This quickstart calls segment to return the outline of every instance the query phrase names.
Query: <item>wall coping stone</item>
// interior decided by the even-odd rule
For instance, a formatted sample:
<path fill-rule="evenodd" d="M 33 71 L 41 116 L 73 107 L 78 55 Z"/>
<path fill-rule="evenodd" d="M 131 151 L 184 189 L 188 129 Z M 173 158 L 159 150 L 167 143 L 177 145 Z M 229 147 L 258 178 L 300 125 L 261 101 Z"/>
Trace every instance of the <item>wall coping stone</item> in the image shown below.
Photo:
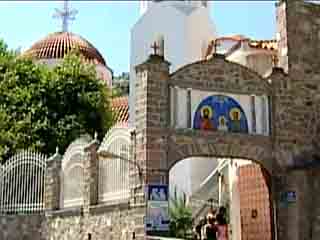
<path fill-rule="evenodd" d="M 67 208 L 58 210 L 50 211 L 46 211 L 46 216 L 59 216 L 63 217 L 76 216 L 83 215 L 83 207 L 73 207 L 71 208 Z"/>
<path fill-rule="evenodd" d="M 121 210 L 130 209 L 129 199 L 124 199 L 126 200 L 121 200 L 117 202 L 112 202 L 102 203 L 97 205 L 91 206 L 89 208 L 89 212 L 92 214 L 99 214 L 107 212 L 111 212 L 117 209 Z"/>
<path fill-rule="evenodd" d="M 45 214 L 43 213 L 31 213 L 29 214 L 7 214 L 9 215 L 4 214 L 0 214 L 0 218 L 25 218 L 40 217 L 45 217 Z"/>

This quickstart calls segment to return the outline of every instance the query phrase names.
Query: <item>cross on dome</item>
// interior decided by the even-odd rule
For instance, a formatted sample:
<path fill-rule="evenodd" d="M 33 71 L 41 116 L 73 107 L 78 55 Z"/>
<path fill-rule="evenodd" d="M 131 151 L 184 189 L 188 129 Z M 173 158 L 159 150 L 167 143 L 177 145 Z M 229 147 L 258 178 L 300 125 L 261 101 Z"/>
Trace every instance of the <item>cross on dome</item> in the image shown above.
<path fill-rule="evenodd" d="M 61 18 L 62 20 L 62 31 L 64 32 L 68 32 L 68 21 L 72 21 L 75 20 L 75 16 L 78 12 L 77 10 L 73 9 L 69 9 L 69 2 L 68 0 L 64 0 L 64 5 L 62 10 L 58 9 L 55 9 L 56 13 L 52 16 L 55 18 Z"/>

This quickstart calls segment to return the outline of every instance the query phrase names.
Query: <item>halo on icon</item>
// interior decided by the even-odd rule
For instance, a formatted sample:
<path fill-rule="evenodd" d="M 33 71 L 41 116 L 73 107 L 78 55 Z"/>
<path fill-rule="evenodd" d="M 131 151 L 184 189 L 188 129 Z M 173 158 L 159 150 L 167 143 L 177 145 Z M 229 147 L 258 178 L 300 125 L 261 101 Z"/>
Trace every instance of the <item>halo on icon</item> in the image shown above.
<path fill-rule="evenodd" d="M 231 109 L 229 115 L 231 120 L 240 120 L 241 118 L 241 112 L 239 108 L 235 107 Z M 234 113 L 238 113 L 238 119 L 234 119 Z"/>
<path fill-rule="evenodd" d="M 213 115 L 213 109 L 208 105 L 206 105 L 202 107 L 200 111 L 201 113 L 201 117 L 204 117 L 204 111 L 207 110 L 208 111 L 208 115 L 209 119 L 211 119 Z"/>

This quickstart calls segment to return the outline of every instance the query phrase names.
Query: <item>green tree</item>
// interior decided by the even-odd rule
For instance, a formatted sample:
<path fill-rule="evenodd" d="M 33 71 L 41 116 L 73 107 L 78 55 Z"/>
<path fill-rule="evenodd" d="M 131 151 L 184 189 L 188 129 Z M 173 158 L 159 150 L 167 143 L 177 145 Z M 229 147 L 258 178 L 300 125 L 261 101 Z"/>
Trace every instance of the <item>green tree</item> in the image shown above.
<path fill-rule="evenodd" d="M 119 97 L 124 95 L 122 90 L 118 87 L 113 87 L 112 90 L 112 97 Z"/>
<path fill-rule="evenodd" d="M 174 195 L 170 200 L 169 208 L 170 220 L 170 235 L 173 237 L 181 238 L 185 238 L 192 230 L 192 213 L 191 208 L 188 207 L 186 201 L 186 196 L 184 192 L 183 195 L 179 197 L 177 193 L 177 190 L 175 188 Z"/>
<path fill-rule="evenodd" d="M 54 68 L 50 68 L 46 65 L 33 63 L 31 59 L 15 55 L 15 52 L 9 51 L 6 44 L 0 40 L 0 157 L 0 161 L 6 159 L 20 149 L 29 148 L 40 151 L 47 154 L 53 154 L 57 146 L 62 151 L 76 138 L 83 133 L 87 133 L 93 135 L 96 131 L 101 139 L 112 123 L 112 114 L 109 99 L 109 92 L 105 85 L 98 79 L 93 65 L 83 64 L 82 60 L 77 51 L 73 52 Z"/>

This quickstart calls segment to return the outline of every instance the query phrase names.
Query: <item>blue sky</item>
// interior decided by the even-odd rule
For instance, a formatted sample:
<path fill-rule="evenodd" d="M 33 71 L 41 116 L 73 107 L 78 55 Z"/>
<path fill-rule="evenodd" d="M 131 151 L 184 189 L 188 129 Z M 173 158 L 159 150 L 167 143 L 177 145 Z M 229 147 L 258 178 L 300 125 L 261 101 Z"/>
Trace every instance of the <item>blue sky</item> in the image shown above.
<path fill-rule="evenodd" d="M 106 60 L 108 65 L 113 69 L 116 75 L 124 71 L 129 71 L 130 37 L 130 30 L 139 17 L 139 1 L 72 1 L 69 5 L 79 11 L 74 22 L 70 23 L 70 30 L 82 36 L 91 42 L 102 54 Z M 52 18 L 55 8 L 61 8 L 63 3 L 59 1 L 15 1 L 0 1 L 0 38 L 4 39 L 10 48 L 16 49 L 21 46 L 23 51 L 28 48 L 36 41 L 44 37 L 49 33 L 61 30 L 61 21 Z M 211 1 L 211 17 L 217 28 L 219 36 L 238 34 L 242 34 L 257 39 L 270 39 L 275 37 L 276 26 L 275 25 L 275 1 Z"/>

